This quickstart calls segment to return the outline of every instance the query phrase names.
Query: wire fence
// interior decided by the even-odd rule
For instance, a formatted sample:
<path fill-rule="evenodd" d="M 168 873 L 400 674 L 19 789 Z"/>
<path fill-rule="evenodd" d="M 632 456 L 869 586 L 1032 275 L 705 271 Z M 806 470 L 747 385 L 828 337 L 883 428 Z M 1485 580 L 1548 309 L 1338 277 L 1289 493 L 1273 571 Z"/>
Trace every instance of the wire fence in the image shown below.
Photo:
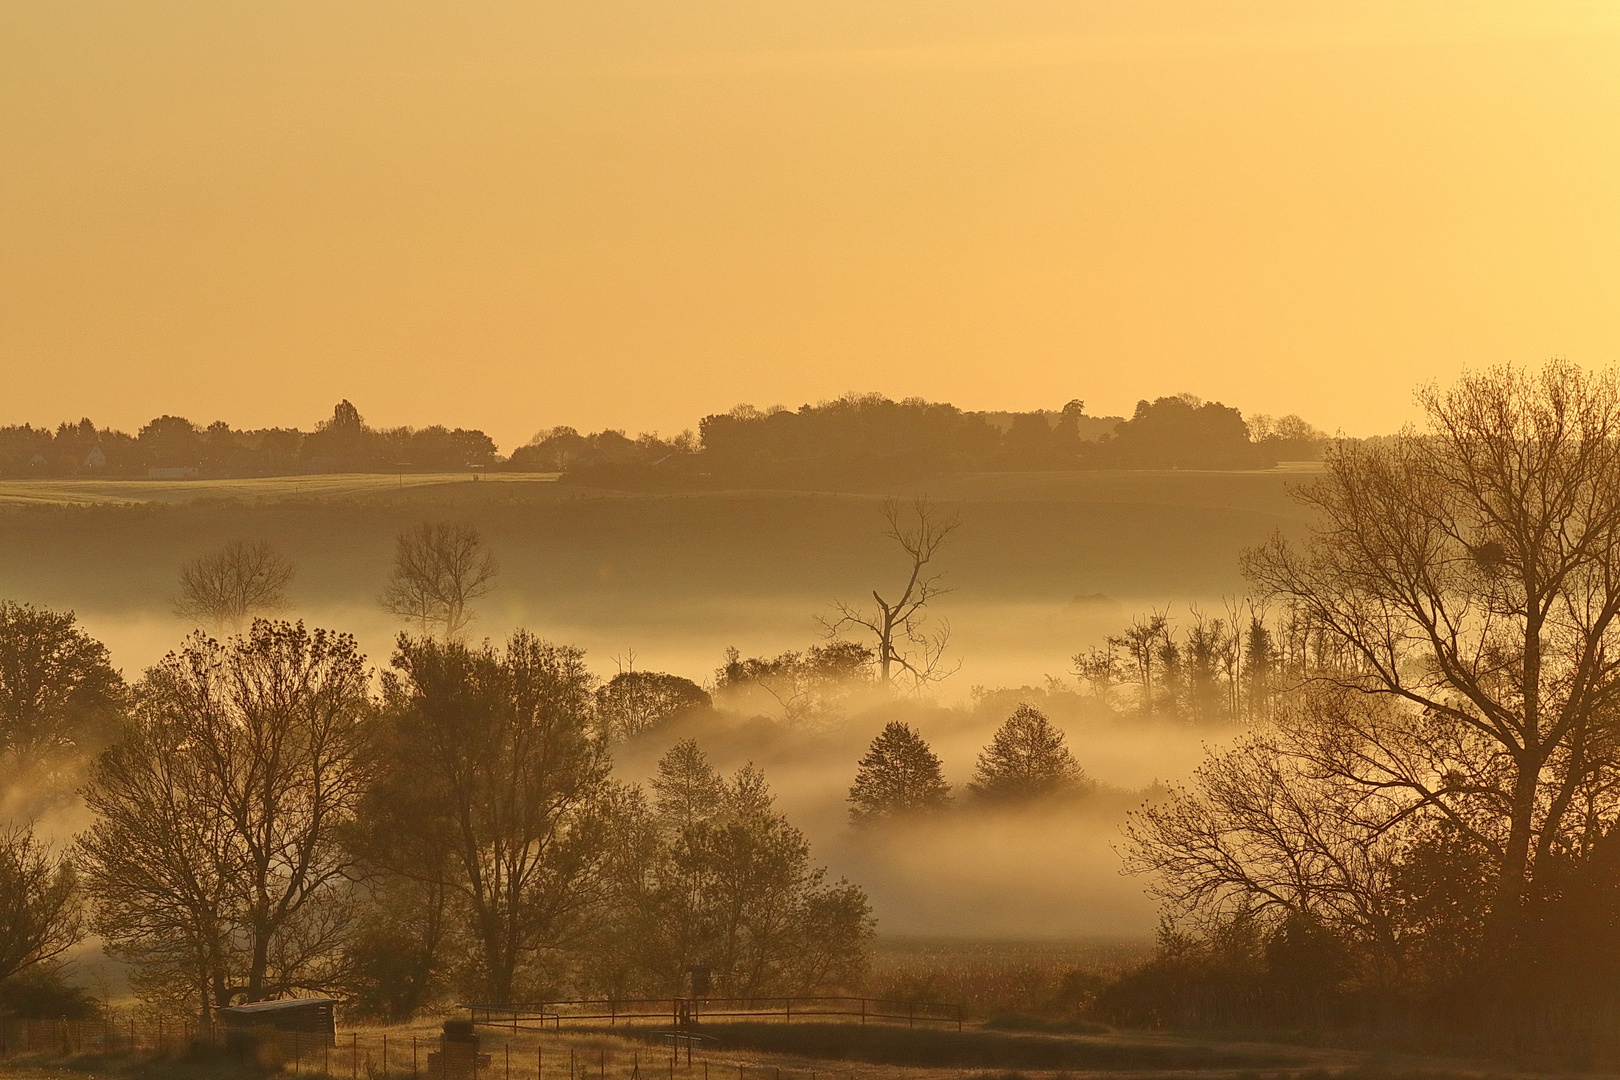
<path fill-rule="evenodd" d="M 638 1038 L 652 1037 L 648 1045 L 636 1046 L 613 1036 L 519 1030 L 515 1036 L 508 1030 L 466 1039 L 400 1029 L 372 1029 L 331 1032 L 278 1031 L 267 1027 L 245 1029 L 188 1022 L 147 1022 L 128 1019 L 42 1020 L 0 1018 L 0 1058 L 41 1058 L 123 1056 L 154 1059 L 211 1058 L 293 1075 L 343 1080 L 659 1080 L 849 1080 L 849 1072 L 833 1068 L 771 1065 L 745 1054 L 729 1053 L 714 1036 L 679 1030 L 636 1032 Z"/>
<path fill-rule="evenodd" d="M 594 999 L 550 1002 L 463 1005 L 475 1025 L 505 1028 L 515 1034 L 524 1030 L 560 1029 L 566 1024 L 618 1024 L 664 1023 L 683 1028 L 704 1022 L 826 1020 L 868 1023 L 902 1024 L 908 1027 L 935 1024 L 962 1029 L 962 1007 L 952 1003 L 842 996 L 838 997 L 611 999 Z"/>

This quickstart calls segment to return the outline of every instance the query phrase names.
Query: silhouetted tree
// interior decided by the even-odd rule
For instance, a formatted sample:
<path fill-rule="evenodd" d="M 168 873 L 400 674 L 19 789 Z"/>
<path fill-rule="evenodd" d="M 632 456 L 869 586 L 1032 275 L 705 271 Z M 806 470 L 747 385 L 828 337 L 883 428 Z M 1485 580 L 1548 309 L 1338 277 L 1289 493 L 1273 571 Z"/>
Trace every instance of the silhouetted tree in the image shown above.
<path fill-rule="evenodd" d="M 1168 615 L 1162 611 L 1154 611 L 1150 616 L 1134 618 L 1130 629 L 1123 635 L 1109 638 L 1107 644 L 1112 648 L 1120 648 L 1129 659 L 1136 683 L 1140 688 L 1137 705 L 1143 713 L 1152 713 L 1162 694 L 1163 676 L 1161 662 L 1164 641 L 1168 636 Z"/>
<path fill-rule="evenodd" d="M 180 417 L 165 415 L 151 421 L 141 429 L 137 437 L 139 447 L 148 464 L 157 467 L 172 468 L 195 467 L 200 464 L 202 453 L 200 433 L 190 421 Z"/>
<path fill-rule="evenodd" d="M 753 657 L 744 659 L 735 647 L 726 650 L 726 663 L 714 673 L 716 692 L 743 691 L 755 688 L 765 693 L 782 710 L 782 719 L 791 724 L 827 724 L 841 717 L 844 700 L 857 688 L 870 684 L 874 654 L 869 647 L 853 641 L 833 640 L 801 652 L 790 651 L 773 658 Z"/>
<path fill-rule="evenodd" d="M 217 632 L 227 629 L 238 634 L 254 617 L 281 612 L 289 606 L 285 591 L 297 571 L 294 564 L 266 541 L 237 540 L 211 555 L 202 556 L 186 564 L 181 571 L 177 595 L 171 604 L 176 616 Z"/>
<path fill-rule="evenodd" d="M 654 786 L 658 803 L 638 832 L 644 841 L 628 846 L 641 853 L 621 868 L 620 903 L 628 915 L 611 951 L 631 954 L 632 982 L 655 994 L 679 993 L 685 971 L 695 963 L 711 967 L 722 993 L 738 996 L 807 993 L 860 984 L 873 924 L 864 892 L 846 881 L 827 882 L 825 870 L 813 866 L 805 836 L 773 808 L 774 801 L 761 771 L 747 765 L 727 781 L 716 774 L 694 742 L 682 742 L 663 757 Z"/>
<path fill-rule="evenodd" d="M 943 778 L 941 762 L 921 736 L 905 723 L 894 720 L 875 739 L 859 763 L 857 774 L 849 795 L 851 821 L 859 825 L 887 819 L 944 809 L 950 802 L 949 786 Z"/>
<path fill-rule="evenodd" d="M 0 602 L 0 758 L 8 775 L 6 788 L 23 782 L 48 799 L 64 786 L 74 768 L 116 734 L 128 698 L 122 676 L 110 666 L 107 648 L 77 627 L 75 615 L 6 602 Z"/>
<path fill-rule="evenodd" d="M 385 610 L 417 626 L 424 638 L 438 630 L 446 640 L 458 640 L 475 616 L 468 605 L 488 594 L 499 567 L 492 554 L 484 550 L 478 531 L 471 525 L 452 523 L 426 523 L 398 535 L 394 571 L 378 601 Z"/>
<path fill-rule="evenodd" d="M 1250 438 L 1250 433 L 1239 411 L 1216 402 L 1204 402 L 1189 394 L 1139 402 L 1132 418 L 1118 425 L 1106 448 L 1111 461 L 1126 468 L 1176 468 L 1189 469 L 1254 468 L 1271 463 Z"/>
<path fill-rule="evenodd" d="M 596 692 L 597 717 L 603 737 L 610 741 L 624 741 L 653 729 L 683 714 L 713 707 L 710 695 L 696 684 L 682 677 L 663 673 L 626 670 L 618 673 Z"/>
<path fill-rule="evenodd" d="M 996 732 L 991 742 L 979 756 L 970 788 L 979 798 L 996 802 L 1018 802 L 1045 796 L 1072 793 L 1082 789 L 1085 782 L 1084 772 L 1068 748 L 1063 732 L 1053 726 L 1045 715 L 1031 706 L 1022 703 Z"/>
<path fill-rule="evenodd" d="M 97 761 L 83 795 L 96 820 L 80 844 L 97 903 L 95 927 L 119 953 L 143 968 L 148 989 L 181 981 L 205 1013 L 238 1000 L 255 1001 L 299 990 L 331 989 L 340 977 L 335 964 L 349 922 L 347 877 L 356 860 L 341 840 L 365 789 L 364 721 L 370 711 L 365 663 L 352 638 L 281 622 L 258 621 L 247 635 L 221 643 L 197 634 L 142 678 L 130 730 Z"/>
<path fill-rule="evenodd" d="M 0 983 L 48 966 L 85 938 L 81 893 L 71 862 L 41 845 L 30 828 L 12 826 L 0 833 Z"/>
<path fill-rule="evenodd" d="M 600 808 L 609 791 L 609 759 L 592 730 L 592 681 L 579 650 L 546 643 L 521 630 L 509 638 L 505 650 L 402 637 L 384 685 L 391 757 L 386 768 L 409 792 L 406 798 L 377 805 L 381 829 L 442 843 L 450 870 L 448 881 L 476 949 L 479 991 L 510 1002 L 543 951 L 562 948 L 585 935 L 608 886 L 605 856 L 610 837 Z M 414 858 L 397 867 L 403 873 L 421 873 Z"/>
<path fill-rule="evenodd" d="M 1246 571 L 1273 596 L 1295 607 L 1334 659 L 1312 673 L 1352 693 L 1384 700 L 1388 709 L 1343 709 L 1341 742 L 1369 747 L 1338 765 L 1346 780 L 1376 784 L 1387 821 L 1443 816 L 1496 856 L 1492 909 L 1504 941 L 1512 938 L 1537 871 L 1555 851 L 1585 851 L 1618 815 L 1609 803 L 1586 794 L 1614 778 L 1613 756 L 1598 748 L 1620 690 L 1620 672 L 1609 659 L 1620 645 L 1620 578 L 1613 563 L 1620 548 L 1620 387 L 1613 373 L 1591 374 L 1559 361 L 1533 375 L 1510 367 L 1467 375 L 1448 391 L 1431 388 L 1420 395 L 1430 430 L 1408 432 L 1376 445 L 1337 444 L 1329 453 L 1326 477 L 1300 495 L 1319 520 L 1303 546 L 1279 539 L 1245 557 Z M 1434 772 L 1434 746 L 1454 747 L 1455 763 Z"/>
<path fill-rule="evenodd" d="M 651 781 L 657 817 L 660 823 L 673 834 L 689 824 L 711 819 L 720 812 L 726 793 L 724 782 L 714 770 L 695 740 L 687 739 L 679 742 L 661 757 L 657 766 L 657 774 Z"/>
<path fill-rule="evenodd" d="M 871 635 L 880 683 L 890 687 L 901 673 L 919 690 L 954 673 L 956 667 L 943 667 L 943 654 L 950 636 L 949 622 L 941 620 L 930 629 L 930 603 L 950 591 L 941 584 L 943 573 L 933 569 L 932 563 L 940 548 L 949 541 L 961 523 L 956 515 L 944 515 L 925 498 L 914 499 L 909 520 L 898 499 L 885 500 L 882 512 L 886 527 L 883 534 L 900 545 L 909 564 L 904 585 L 888 599 L 873 589 L 874 609 L 838 601 L 836 618 L 822 621 L 830 635 L 858 629 Z"/>

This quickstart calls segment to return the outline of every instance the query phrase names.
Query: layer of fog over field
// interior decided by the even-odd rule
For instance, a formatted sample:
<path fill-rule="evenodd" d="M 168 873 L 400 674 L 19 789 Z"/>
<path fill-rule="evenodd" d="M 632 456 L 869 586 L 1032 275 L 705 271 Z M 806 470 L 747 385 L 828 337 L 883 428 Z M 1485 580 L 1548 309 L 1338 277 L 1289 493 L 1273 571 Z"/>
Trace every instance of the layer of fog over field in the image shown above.
<path fill-rule="evenodd" d="M 1221 616 L 1223 599 L 1243 594 L 1238 552 L 1302 521 L 1285 489 L 1311 477 L 1306 469 L 1256 472 L 1070 473 L 963 477 L 938 481 L 928 493 L 962 521 L 960 533 L 938 560 L 954 590 L 935 607 L 952 625 L 950 653 L 961 669 L 922 700 L 851 700 L 841 722 L 811 730 L 790 728 L 742 710 L 656 732 L 614 750 L 620 777 L 644 782 L 659 755 L 680 737 L 695 736 L 717 766 L 729 771 L 751 760 L 764 769 L 783 811 L 810 836 L 816 860 L 867 888 L 883 933 L 993 938 L 1146 938 L 1156 913 L 1139 882 L 1119 874 L 1119 824 L 1150 784 L 1187 777 L 1215 732 L 1108 711 L 1081 697 L 1043 697 L 1050 676 L 1077 688 L 1069 659 L 1155 607 L 1185 619 L 1192 605 Z M 586 649 L 592 669 L 605 680 L 626 664 L 711 683 L 729 645 L 749 656 L 771 656 L 823 640 L 815 617 L 899 583 L 905 556 L 880 534 L 883 494 L 719 493 L 644 496 L 587 492 L 540 480 L 455 480 L 395 488 L 382 479 L 342 496 L 314 497 L 288 481 L 275 491 L 212 485 L 184 503 L 12 510 L 0 538 L 0 595 L 75 612 L 130 679 L 177 644 L 186 628 L 167 609 L 180 564 L 236 538 L 267 539 L 297 562 L 290 616 L 355 634 L 375 666 L 385 667 L 400 625 L 376 604 L 401 529 L 430 518 L 475 524 L 501 565 L 497 587 L 480 605 L 471 636 L 501 639 L 518 626 Z M 1045 704 L 1098 790 L 1073 808 L 1002 812 L 974 811 L 964 789 L 979 750 L 1021 697 Z M 910 720 L 932 744 L 958 794 L 958 813 L 877 840 L 851 832 L 845 799 L 861 753 L 888 719 Z M 975 687 L 1004 693 L 976 707 Z M 78 823 L 64 818 L 49 824 L 64 833 Z M 149 492 L 171 499 L 178 485 Z"/>

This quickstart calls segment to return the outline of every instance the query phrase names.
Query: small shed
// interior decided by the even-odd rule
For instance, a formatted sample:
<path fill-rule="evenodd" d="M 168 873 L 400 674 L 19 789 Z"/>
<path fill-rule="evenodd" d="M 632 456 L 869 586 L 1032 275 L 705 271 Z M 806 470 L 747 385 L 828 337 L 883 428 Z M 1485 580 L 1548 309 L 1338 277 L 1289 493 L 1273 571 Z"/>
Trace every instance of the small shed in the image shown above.
<path fill-rule="evenodd" d="M 313 1037 L 316 1045 L 335 1045 L 335 1020 L 334 1009 L 337 999 L 326 997 L 307 997 L 258 1002 L 218 1009 L 218 1013 L 229 1034 L 244 1034 L 255 1029 L 268 1027 L 280 1032 L 295 1032 L 306 1037 Z"/>

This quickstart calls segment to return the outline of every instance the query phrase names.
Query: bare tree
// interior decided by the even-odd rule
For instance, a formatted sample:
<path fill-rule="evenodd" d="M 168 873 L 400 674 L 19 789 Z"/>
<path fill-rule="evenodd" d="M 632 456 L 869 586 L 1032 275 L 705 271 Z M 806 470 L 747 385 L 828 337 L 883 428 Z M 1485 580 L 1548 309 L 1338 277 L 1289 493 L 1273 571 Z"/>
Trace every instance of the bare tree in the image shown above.
<path fill-rule="evenodd" d="M 288 606 L 285 590 L 297 571 L 295 565 L 266 541 L 237 540 L 212 554 L 199 557 L 182 568 L 177 596 L 171 604 L 177 617 L 216 632 L 227 630 L 238 634 L 254 616 L 284 611 Z"/>
<path fill-rule="evenodd" d="M 0 832 L 0 981 L 53 962 L 85 937 L 80 891 L 70 863 L 41 844 L 29 827 L 12 827 Z"/>
<path fill-rule="evenodd" d="M 189 986 L 204 1011 L 240 1000 L 255 1001 L 299 990 L 331 989 L 348 917 L 347 885 L 354 858 L 340 841 L 366 786 L 363 719 L 370 709 L 366 666 L 351 637 L 261 620 L 249 635 L 221 643 L 198 635 L 148 673 L 141 686 L 131 733 L 99 759 L 84 795 L 97 820 L 80 845 L 98 903 L 97 928 L 119 950 L 157 975 Z"/>
<path fill-rule="evenodd" d="M 1314 686 L 1295 694 L 1277 719 L 1209 756 L 1188 784 L 1171 786 L 1165 799 L 1149 803 L 1130 815 L 1126 827 L 1126 871 L 1151 875 L 1149 891 L 1166 902 L 1173 915 L 1228 917 L 1243 911 L 1275 924 L 1291 913 L 1308 915 L 1346 939 L 1366 943 L 1386 961 L 1399 963 L 1399 935 L 1391 884 L 1396 862 L 1425 825 L 1398 787 L 1384 788 L 1356 762 L 1364 754 L 1402 762 L 1402 771 L 1441 767 L 1455 747 L 1414 738 L 1386 703 L 1328 686 Z"/>
<path fill-rule="evenodd" d="M 1154 609 L 1150 616 L 1133 618 L 1131 627 L 1124 635 L 1107 638 L 1108 647 L 1122 649 L 1134 665 L 1136 673 L 1135 681 L 1140 688 L 1139 707 L 1144 714 L 1155 712 L 1155 670 L 1163 652 L 1162 647 L 1169 637 L 1169 611 Z"/>
<path fill-rule="evenodd" d="M 891 601 L 873 589 L 874 607 L 870 609 L 841 601 L 835 602 L 836 618 L 819 620 L 830 636 L 851 630 L 870 633 L 875 645 L 879 680 L 887 688 L 902 674 L 919 690 L 952 675 L 961 664 L 947 667 L 942 658 L 950 637 L 949 621 L 941 620 L 931 629 L 928 605 L 951 590 L 941 584 L 943 573 L 932 569 L 933 559 L 961 525 L 959 516 L 942 514 L 926 497 L 913 499 L 909 517 L 899 499 L 886 499 L 882 511 L 886 526 L 883 535 L 899 544 L 911 565 L 904 585 Z"/>
<path fill-rule="evenodd" d="M 487 594 L 499 569 L 493 555 L 484 550 L 478 529 L 464 523 L 425 523 L 398 535 L 393 575 L 378 600 L 385 610 L 418 626 L 423 637 L 430 637 L 439 629 L 446 641 L 458 640 L 475 616 L 468 605 Z"/>
<path fill-rule="evenodd" d="M 1395 705 L 1379 736 L 1409 749 L 1396 756 L 1364 753 L 1345 759 L 1345 773 L 1384 799 L 1393 820 L 1416 814 L 1443 817 L 1479 840 L 1497 861 L 1492 912 L 1499 941 L 1512 938 L 1537 870 L 1554 855 L 1581 856 L 1619 817 L 1613 796 L 1618 758 L 1611 733 L 1620 687 L 1620 384 L 1612 373 L 1590 375 L 1567 363 L 1550 363 L 1537 374 L 1509 367 L 1465 376 L 1454 388 L 1421 393 L 1430 431 L 1405 433 L 1379 445 L 1341 444 L 1330 451 L 1326 478 L 1301 495 L 1321 521 L 1303 546 L 1279 539 L 1246 556 L 1246 571 L 1274 597 L 1289 605 L 1313 640 L 1312 677 Z M 1456 758 L 1423 768 L 1412 747 L 1453 747 Z"/>

